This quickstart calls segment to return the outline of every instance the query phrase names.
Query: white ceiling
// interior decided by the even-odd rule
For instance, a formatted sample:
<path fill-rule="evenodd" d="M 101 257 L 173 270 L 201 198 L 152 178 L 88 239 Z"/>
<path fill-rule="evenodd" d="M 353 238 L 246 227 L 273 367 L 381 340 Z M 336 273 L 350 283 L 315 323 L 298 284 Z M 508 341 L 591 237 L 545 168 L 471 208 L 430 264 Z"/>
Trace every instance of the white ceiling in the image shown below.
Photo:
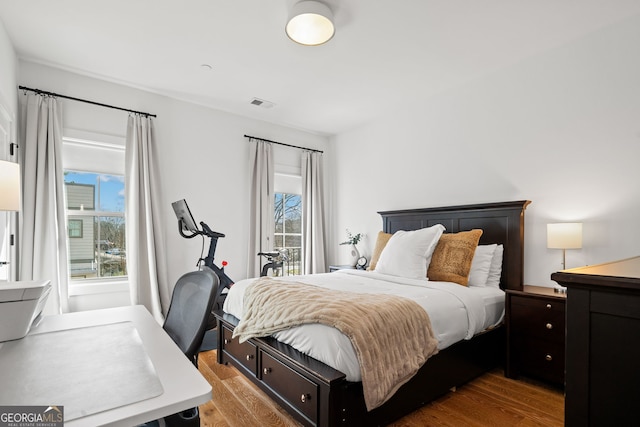
<path fill-rule="evenodd" d="M 340 133 L 357 127 L 403 105 L 459 85 L 538 53 L 565 44 L 640 13 L 640 0 L 326 0 L 334 12 L 337 30 L 334 38 L 324 46 L 304 47 L 291 42 L 283 32 L 288 11 L 295 0 L 0 0 L 0 16 L 20 58 L 144 89 L 234 113 L 327 135 Z M 275 107 L 267 109 L 249 105 L 254 96 L 275 103 Z"/>

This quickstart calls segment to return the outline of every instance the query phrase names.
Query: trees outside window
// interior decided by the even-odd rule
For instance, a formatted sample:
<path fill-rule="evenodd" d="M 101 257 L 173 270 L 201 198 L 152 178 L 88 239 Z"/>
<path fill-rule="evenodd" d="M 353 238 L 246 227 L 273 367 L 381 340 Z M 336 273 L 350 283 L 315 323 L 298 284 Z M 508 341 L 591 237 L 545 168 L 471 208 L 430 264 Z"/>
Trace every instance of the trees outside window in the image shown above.
<path fill-rule="evenodd" d="M 279 251 L 281 250 L 285 252 L 287 260 L 283 262 L 283 275 L 290 275 L 301 274 L 302 270 L 302 200 L 301 195 L 284 193 L 275 193 L 274 211 L 275 231 L 274 250 Z"/>

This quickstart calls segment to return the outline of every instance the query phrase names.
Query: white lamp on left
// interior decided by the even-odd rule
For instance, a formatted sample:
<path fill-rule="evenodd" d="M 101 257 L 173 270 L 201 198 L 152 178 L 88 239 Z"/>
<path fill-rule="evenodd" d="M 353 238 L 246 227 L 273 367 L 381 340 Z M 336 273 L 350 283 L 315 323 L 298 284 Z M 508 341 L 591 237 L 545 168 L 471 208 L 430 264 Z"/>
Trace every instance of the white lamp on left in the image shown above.
<path fill-rule="evenodd" d="M 0 211 L 19 211 L 21 206 L 20 187 L 20 168 L 18 164 L 12 162 L 0 160 Z"/>

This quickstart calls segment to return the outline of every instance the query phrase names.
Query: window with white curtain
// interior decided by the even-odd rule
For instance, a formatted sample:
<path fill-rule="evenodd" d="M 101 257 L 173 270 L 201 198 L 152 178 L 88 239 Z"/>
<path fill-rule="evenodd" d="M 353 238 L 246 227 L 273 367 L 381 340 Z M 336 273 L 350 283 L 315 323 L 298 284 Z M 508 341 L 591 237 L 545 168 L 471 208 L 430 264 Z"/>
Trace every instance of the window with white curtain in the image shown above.
<path fill-rule="evenodd" d="M 65 129 L 63 139 L 63 155 L 67 225 L 67 234 L 70 286 L 89 285 L 100 287 L 104 289 L 120 290 L 127 279 L 125 236 L 124 200 L 124 160 L 125 138 Z"/>
<path fill-rule="evenodd" d="M 302 273 L 302 262 L 303 258 L 301 239 L 302 241 L 302 229 L 301 225 L 302 219 L 302 183 L 301 176 L 289 173 L 280 173 L 276 172 L 274 175 L 274 190 L 275 194 L 274 207 L 274 251 L 284 251 L 286 259 L 283 263 L 282 275 L 293 275 Z"/>

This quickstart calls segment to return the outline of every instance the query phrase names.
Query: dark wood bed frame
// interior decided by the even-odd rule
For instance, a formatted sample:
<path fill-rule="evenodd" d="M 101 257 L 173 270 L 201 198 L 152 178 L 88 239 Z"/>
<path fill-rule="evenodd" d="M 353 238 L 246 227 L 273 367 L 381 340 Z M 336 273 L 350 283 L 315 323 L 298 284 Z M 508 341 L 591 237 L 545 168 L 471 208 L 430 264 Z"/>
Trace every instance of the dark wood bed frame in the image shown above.
<path fill-rule="evenodd" d="M 231 335 L 238 322 L 236 318 L 219 310 L 213 313 L 217 319 L 218 334 L 217 361 L 225 364 L 230 363 L 304 425 L 313 426 L 371 426 L 386 425 L 502 363 L 505 352 L 503 326 L 478 335 L 472 339 L 459 342 L 431 357 L 414 377 L 399 389 L 389 401 L 370 412 L 366 412 L 361 383 L 346 381 L 344 374 L 270 337 L 251 339 L 241 344 Z M 522 290 L 523 284 L 524 212 L 529 201 L 510 202 L 379 212 L 383 220 L 383 230 L 390 233 L 400 230 L 413 230 L 443 223 L 448 233 L 480 228 L 484 231 L 479 244 L 504 244 L 504 251 L 501 288 Z"/>

